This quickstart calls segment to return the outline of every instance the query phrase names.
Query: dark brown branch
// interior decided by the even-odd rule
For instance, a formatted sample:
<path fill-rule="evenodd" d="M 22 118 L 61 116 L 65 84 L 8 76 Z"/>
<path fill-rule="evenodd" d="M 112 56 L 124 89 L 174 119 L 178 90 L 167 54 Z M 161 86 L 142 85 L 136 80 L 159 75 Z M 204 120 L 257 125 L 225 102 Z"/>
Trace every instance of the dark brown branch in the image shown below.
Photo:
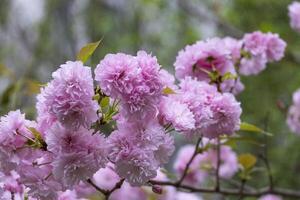
<path fill-rule="evenodd" d="M 188 162 L 181 177 L 176 183 L 178 185 L 180 185 L 183 181 L 187 175 L 188 173 L 189 168 L 196 156 L 197 156 L 198 152 L 199 145 L 202 139 L 202 137 L 200 137 L 197 141 L 194 152 L 192 156 Z"/>
<path fill-rule="evenodd" d="M 120 181 L 116 183 L 114 187 L 110 190 L 106 190 L 101 188 L 94 183 L 91 179 L 89 179 L 86 181 L 98 191 L 104 195 L 105 196 L 105 200 L 108 200 L 110 196 L 115 190 L 120 189 L 123 184 L 125 180 L 126 179 L 121 179 Z"/>
<path fill-rule="evenodd" d="M 242 187 L 242 183 L 239 181 L 237 181 L 233 179 L 222 179 L 222 178 L 221 176 L 221 180 L 232 186 L 236 188 L 240 188 Z M 244 184 L 243 187 L 244 190 L 249 191 L 255 191 L 255 188 L 252 187 L 248 185 Z"/>
<path fill-rule="evenodd" d="M 104 195 L 108 194 L 109 190 L 105 190 L 99 187 L 90 179 L 89 179 L 86 181 L 98 191 Z"/>
<path fill-rule="evenodd" d="M 216 175 L 216 185 L 215 187 L 216 191 L 219 191 L 220 187 L 220 178 L 219 174 L 221 162 L 221 157 L 220 142 L 220 138 L 218 138 L 217 141 L 217 162 L 216 173 L 215 177 Z"/>
<path fill-rule="evenodd" d="M 279 196 L 294 198 L 299 199 L 300 197 L 300 193 L 299 191 L 281 188 L 275 188 L 271 191 L 269 187 L 256 190 L 257 191 L 243 191 L 241 194 L 240 189 L 224 189 L 220 188 L 218 192 L 215 188 L 209 189 L 211 188 L 199 188 L 191 186 L 185 185 L 178 185 L 175 181 L 175 183 L 167 181 L 156 181 L 152 180 L 148 182 L 152 184 L 152 185 L 171 186 L 175 187 L 175 188 L 189 192 L 205 193 L 218 194 L 226 195 L 231 196 L 239 196 L 241 195 L 249 197 L 258 197 L 263 195 L 270 194 L 281 195 Z"/>
<path fill-rule="evenodd" d="M 269 136 L 265 135 L 265 144 L 263 148 L 264 148 L 264 154 L 259 157 L 263 160 L 263 161 L 266 167 L 267 171 L 268 178 L 269 180 L 269 185 L 271 191 L 273 188 L 274 183 L 273 178 L 273 177 L 270 164 L 268 157 L 269 150 L 268 147 L 268 137 Z M 269 112 L 268 112 L 265 119 L 264 126 L 264 130 L 268 131 L 269 116 Z"/>
<path fill-rule="evenodd" d="M 11 192 L 11 200 L 15 200 L 15 196 L 14 192 Z"/>
<path fill-rule="evenodd" d="M 243 195 L 244 190 L 246 182 L 246 179 L 242 179 L 241 181 L 240 194 L 239 199 L 242 200 L 244 196 Z"/>

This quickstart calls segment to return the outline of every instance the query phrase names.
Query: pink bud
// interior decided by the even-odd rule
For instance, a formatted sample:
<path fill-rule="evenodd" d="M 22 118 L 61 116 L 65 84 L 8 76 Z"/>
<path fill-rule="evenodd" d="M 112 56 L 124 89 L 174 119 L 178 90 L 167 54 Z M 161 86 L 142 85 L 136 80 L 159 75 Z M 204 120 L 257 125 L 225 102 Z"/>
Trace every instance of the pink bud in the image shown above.
<path fill-rule="evenodd" d="M 153 187 L 152 185 L 152 191 L 157 194 L 162 194 L 163 190 L 161 186 L 154 185 Z"/>

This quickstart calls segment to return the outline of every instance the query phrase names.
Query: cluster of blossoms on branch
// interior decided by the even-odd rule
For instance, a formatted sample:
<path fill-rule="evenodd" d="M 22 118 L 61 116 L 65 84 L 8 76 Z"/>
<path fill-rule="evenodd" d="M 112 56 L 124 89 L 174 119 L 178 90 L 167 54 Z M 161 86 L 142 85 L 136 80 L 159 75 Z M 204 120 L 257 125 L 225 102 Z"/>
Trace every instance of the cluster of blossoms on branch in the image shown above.
<path fill-rule="evenodd" d="M 297 134 L 300 134 L 300 99 L 300 90 L 298 89 L 293 95 L 292 101 L 292 105 L 290 107 L 288 111 L 287 119 L 287 123 L 291 131 Z"/>
<path fill-rule="evenodd" d="M 291 131 L 299 135 L 300 133 L 300 91 L 299 89 L 295 91 L 292 98 L 292 104 L 289 108 L 286 121 Z M 295 1 L 291 3 L 288 8 L 289 11 L 290 23 L 291 26 L 295 31 L 300 32 L 300 2 L 297 2 Z"/>
<path fill-rule="evenodd" d="M 290 19 L 290 25 L 295 31 L 300 32 L 300 2 L 295 1 L 291 3 L 288 7 L 288 8 L 289 14 L 288 12 Z"/>
<path fill-rule="evenodd" d="M 195 77 L 199 80 L 220 85 L 220 89 L 224 92 L 229 92 L 235 94 L 240 93 L 244 88 L 244 86 L 240 80 L 239 76 L 242 75 L 246 76 L 258 74 L 265 69 L 268 62 L 278 61 L 283 58 L 286 44 L 277 34 L 271 33 L 263 33 L 257 30 L 256 32 L 245 34 L 243 38 L 239 40 L 230 37 L 209 39 L 205 41 L 200 41 L 192 45 L 185 46 L 185 49 L 180 51 L 176 59 L 175 65 L 176 75 L 177 78 L 181 79 L 187 76 Z"/>
<path fill-rule="evenodd" d="M 1 192 L 9 198 L 27 195 L 29 199 L 78 199 L 93 195 L 96 191 L 88 185 L 91 183 L 109 192 L 117 184 L 121 188 L 110 195 L 110 199 L 146 199 L 150 196 L 163 200 L 200 199 L 197 196 L 176 191 L 172 186 L 165 187 L 163 192 L 148 181 L 155 180 L 169 180 L 160 170 L 169 160 L 175 150 L 174 131 L 192 140 L 202 138 L 200 146 L 204 151 L 195 157 L 183 182 L 189 184 L 203 184 L 216 169 L 222 179 L 230 179 L 240 169 L 236 153 L 229 146 L 220 145 L 220 163 L 216 148 L 221 137 L 225 140 L 236 133 L 240 128 L 241 106 L 234 96 L 244 89 L 240 75 L 255 75 L 265 69 L 268 62 L 278 61 L 283 57 L 286 44 L 277 34 L 256 31 L 245 35 L 241 40 L 230 38 L 214 38 L 187 46 L 179 52 L 174 64 L 177 80 L 159 65 L 156 57 L 139 50 L 135 56 L 122 53 L 106 55 L 95 68 L 95 85 L 91 68 L 83 65 L 81 61 L 67 62 L 59 67 L 52 75 L 52 79 L 41 91 L 37 98 L 37 121 L 29 121 L 19 110 L 10 112 L 0 119 L 0 167 L 3 183 Z M 173 169 L 179 177 L 186 172 L 185 168 L 193 154 L 194 146 L 188 145 L 179 150 Z M 105 130 L 105 125 L 110 125 L 110 131 Z M 154 193 L 145 186 L 151 186 Z"/>

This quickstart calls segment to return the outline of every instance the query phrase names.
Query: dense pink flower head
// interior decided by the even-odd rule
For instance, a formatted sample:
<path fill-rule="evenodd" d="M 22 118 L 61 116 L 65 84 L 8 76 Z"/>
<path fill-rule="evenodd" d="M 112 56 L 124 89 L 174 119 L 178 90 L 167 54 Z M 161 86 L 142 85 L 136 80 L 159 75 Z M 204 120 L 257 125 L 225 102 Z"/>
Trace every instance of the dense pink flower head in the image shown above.
<path fill-rule="evenodd" d="M 11 171 L 9 175 L 1 175 L 0 180 L 0 186 L 6 191 L 8 191 L 15 194 L 23 194 L 24 190 L 24 186 L 20 183 L 19 179 L 19 175 L 14 171 Z"/>
<path fill-rule="evenodd" d="M 163 128 L 156 122 L 151 122 L 144 124 L 131 124 L 125 121 L 124 123 L 118 124 L 118 129 L 111 134 L 108 139 L 110 150 L 109 159 L 115 163 L 115 169 L 118 175 L 126 179 L 132 186 L 138 186 L 146 183 L 150 179 L 155 177 L 157 169 L 168 161 L 174 150 L 174 139 L 170 135 L 165 133 Z"/>
<path fill-rule="evenodd" d="M 207 122 L 201 129 L 202 134 L 206 137 L 209 138 L 214 138 L 220 135 L 225 134 L 230 135 L 234 133 L 235 131 L 239 130 L 240 120 L 240 116 L 242 112 L 242 110 L 239 102 L 237 102 L 233 95 L 229 93 L 223 93 L 225 94 L 220 94 L 215 96 L 215 97 L 211 102 L 210 107 L 212 114 L 211 118 Z"/>
<path fill-rule="evenodd" d="M 287 117 L 287 121 L 286 119 L 287 124 L 291 131 L 295 133 L 300 134 L 300 88 L 293 93 L 292 104 L 289 109 L 288 112 Z"/>
<path fill-rule="evenodd" d="M 265 195 L 259 198 L 259 200 L 282 200 L 282 198 L 281 197 L 277 195 L 276 195 L 269 194 Z"/>
<path fill-rule="evenodd" d="M 278 34 L 270 33 L 271 32 L 267 33 L 265 37 L 267 38 L 267 48 L 266 53 L 268 61 L 277 61 L 281 60 L 284 56 L 284 52 L 286 47 L 286 42 L 280 38 Z"/>
<path fill-rule="evenodd" d="M 11 111 L 6 115 L 0 118 L 0 146 L 7 149 L 15 150 L 18 148 L 23 146 L 27 140 L 26 137 L 32 137 L 32 135 L 28 129 L 30 127 L 34 127 L 35 123 L 31 121 L 25 119 L 25 114 L 20 113 L 20 109 L 15 111 Z"/>
<path fill-rule="evenodd" d="M 107 162 L 106 155 L 107 157 L 107 145 L 105 140 L 103 136 L 98 133 L 94 134 L 90 130 L 80 127 L 78 130 L 68 129 L 64 127 L 57 123 L 48 130 L 46 134 L 46 141 L 48 145 L 48 150 L 56 155 L 53 162 L 53 174 L 56 180 L 60 180 L 66 187 L 71 187 L 77 184 L 82 180 L 86 180 L 87 178 L 91 178 L 92 176 L 99 168 L 104 167 Z"/>
<path fill-rule="evenodd" d="M 37 101 L 38 122 L 40 125 L 40 129 L 43 131 L 50 127 L 55 121 L 58 121 L 69 128 L 77 129 L 80 125 L 89 128 L 93 122 L 97 120 L 97 116 L 98 104 L 93 99 L 94 93 L 93 80 L 91 70 L 89 67 L 83 66 L 82 62 L 78 61 L 74 62 L 68 61 L 52 74 L 53 80 L 44 88 L 42 88 L 41 93 L 37 97 L 38 103 Z"/>
<path fill-rule="evenodd" d="M 245 34 L 242 41 L 243 45 L 242 52 L 243 56 L 240 62 L 240 67 L 239 72 L 243 75 L 255 75 L 259 73 L 265 69 L 267 62 L 278 61 L 282 59 L 284 55 L 284 52 L 286 47 L 286 43 L 280 38 L 278 34 L 268 33 L 263 33 L 259 31 L 254 32 Z"/>
<path fill-rule="evenodd" d="M 174 98 L 170 97 L 165 97 L 161 99 L 159 110 L 159 116 L 163 124 L 168 125 L 170 122 L 176 130 L 178 131 L 182 131 L 192 129 L 196 128 L 195 127 L 195 123 L 194 114 L 189 110 L 188 105 L 180 102 Z"/>
<path fill-rule="evenodd" d="M 243 75 L 248 75 L 257 74 L 264 70 L 266 68 L 267 58 L 266 54 L 267 48 L 267 39 L 264 33 L 263 33 L 259 31 L 254 31 L 256 32 L 245 34 L 242 41 L 243 41 L 243 51 L 245 52 L 243 56 L 244 56 L 241 60 L 240 64 L 240 68 L 239 72 Z"/>
<path fill-rule="evenodd" d="M 300 89 L 296 90 L 293 94 L 293 104 L 298 105 L 300 106 Z"/>
<path fill-rule="evenodd" d="M 264 54 L 259 54 L 261 55 L 253 56 L 251 54 L 250 58 L 242 58 L 240 64 L 239 73 L 246 76 L 252 75 L 256 75 L 258 74 L 266 68 L 267 60 L 266 55 Z"/>
<path fill-rule="evenodd" d="M 53 167 L 51 166 L 52 158 L 53 154 L 47 151 L 35 148 L 24 148 L 16 152 L 19 159 L 18 164 L 15 169 L 19 175 L 18 179 L 20 183 L 26 187 L 26 192 L 28 196 L 33 197 L 39 199 L 47 199 L 52 200 L 56 199 L 57 195 L 57 191 L 62 190 L 62 186 L 60 182 L 55 180 L 53 176 L 51 176 Z"/>
<path fill-rule="evenodd" d="M 222 134 L 226 134 L 230 135 L 239 129 L 241 111 L 240 103 L 236 101 L 235 97 L 229 93 L 219 93 L 215 86 L 210 85 L 205 82 L 198 81 L 189 77 L 182 80 L 181 79 L 180 88 L 173 97 L 183 104 L 187 105 L 189 110 L 193 113 L 195 121 L 195 128 L 188 131 L 185 133 L 196 135 L 202 135 L 208 138 L 214 138 Z"/>
<path fill-rule="evenodd" d="M 10 173 L 10 171 L 15 169 L 20 160 L 19 156 L 15 154 L 16 150 L 22 148 L 26 144 L 27 138 L 32 138 L 32 133 L 27 129 L 30 127 L 35 127 L 35 123 L 31 121 L 25 119 L 25 115 L 18 110 L 16 111 L 11 111 L 6 115 L 0 118 L 0 169 L 5 173 Z"/>
<path fill-rule="evenodd" d="M 175 83 L 175 79 L 174 75 L 170 74 L 167 70 L 163 69 L 162 69 L 159 71 L 161 80 L 164 86 L 164 87 L 168 87 L 174 90 L 178 89 L 177 88 L 177 85 Z"/>
<path fill-rule="evenodd" d="M 176 60 L 174 64 L 176 72 L 176 78 L 182 79 L 187 76 L 191 76 L 201 80 L 210 81 L 206 71 L 212 71 L 217 70 L 222 76 L 227 72 L 235 72 L 233 63 L 231 59 L 230 50 L 225 47 L 225 43 L 222 39 L 218 38 L 213 38 L 205 41 L 199 41 L 195 44 L 186 46 L 185 49 L 181 50 L 177 55 Z"/>
<path fill-rule="evenodd" d="M 290 19 L 290 24 L 293 29 L 299 32 L 300 32 L 300 2 L 295 1 L 288 6 L 289 14 L 288 12 Z"/>
<path fill-rule="evenodd" d="M 287 124 L 291 131 L 295 133 L 300 135 L 300 106 L 294 105 L 290 106 L 290 107 L 288 111 L 287 120 Z"/>
<path fill-rule="evenodd" d="M 251 53 L 251 55 L 255 56 L 260 55 L 265 53 L 267 49 L 267 39 L 264 33 L 263 33 L 259 31 L 257 31 L 250 33 L 246 33 L 243 38 L 243 48 Z"/>
<path fill-rule="evenodd" d="M 229 59 L 233 60 L 234 63 L 238 61 L 239 58 L 240 60 L 241 55 L 242 41 L 238 40 L 234 38 L 229 37 L 225 37 L 224 39 L 223 37 L 223 41 L 225 46 L 224 47 L 230 52 L 230 56 L 231 58 Z"/>
<path fill-rule="evenodd" d="M 136 56 L 133 56 L 121 53 L 115 54 L 107 54 L 103 60 L 102 59 L 95 70 L 95 77 L 104 93 L 111 96 L 113 98 L 121 100 L 121 113 L 128 118 L 132 118 L 136 120 L 139 120 L 155 116 L 157 111 L 157 104 L 163 88 L 163 81 L 161 80 L 161 76 L 159 72 L 160 66 L 157 61 L 156 57 L 150 55 L 143 51 L 139 51 Z"/>

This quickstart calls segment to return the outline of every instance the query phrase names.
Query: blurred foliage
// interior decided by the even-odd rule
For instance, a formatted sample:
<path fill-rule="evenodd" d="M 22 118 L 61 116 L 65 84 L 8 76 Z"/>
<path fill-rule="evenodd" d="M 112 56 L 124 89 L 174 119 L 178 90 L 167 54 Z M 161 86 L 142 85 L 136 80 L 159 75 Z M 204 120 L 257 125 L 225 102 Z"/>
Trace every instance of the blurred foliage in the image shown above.
<path fill-rule="evenodd" d="M 300 153 L 299 155 L 300 138 L 289 131 L 285 123 L 286 110 L 291 101 L 291 95 L 300 85 L 300 36 L 290 28 L 287 13 L 287 5 L 292 2 L 288 0 L 180 0 L 133 0 L 129 1 L 121 0 L 75 1 L 69 0 L 45 0 L 44 18 L 28 30 L 19 30 L 20 34 L 12 34 L 8 41 L 5 35 L 0 41 L 5 41 L 0 50 L 0 78 L 3 83 L 1 88 L 0 111 L 2 115 L 13 109 L 21 108 L 30 118 L 34 118 L 34 108 L 35 96 L 41 85 L 49 80 L 51 72 L 67 60 L 76 60 L 76 54 L 85 43 L 102 40 L 101 45 L 87 62 L 93 68 L 105 54 L 118 52 L 135 53 L 138 49 L 143 49 L 156 55 L 161 65 L 170 71 L 174 71 L 173 65 L 177 52 L 186 45 L 209 36 L 234 36 L 257 30 L 276 32 L 288 43 L 286 56 L 281 62 L 268 65 L 267 69 L 257 76 L 243 77 L 242 80 L 245 85 L 246 89 L 238 98 L 242 102 L 243 112 L 243 120 L 272 133 L 272 138 L 261 134 L 245 133 L 245 137 L 254 138 L 258 144 L 267 144 L 263 146 L 249 142 L 237 141 L 233 147 L 241 154 L 251 153 L 257 157 L 257 166 L 263 166 L 263 162 L 259 159 L 259 155 L 267 155 L 271 164 L 271 169 L 274 174 L 275 184 L 284 187 L 300 189 L 300 177 L 296 177 L 300 169 Z M 0 27 L 8 31 L 0 33 L 10 35 L 8 25 L 11 19 L 9 9 L 12 1 L 4 0 L 0 7 Z M 257 170 L 251 174 L 253 178 L 248 182 L 256 187 L 267 185 L 266 171 Z M 16 48 L 10 43 L 20 38 L 20 42 L 15 46 L 22 45 L 29 55 L 21 59 Z M 26 39 L 32 38 L 32 32 L 37 34 L 34 42 L 28 46 Z M 203 9 L 204 13 L 197 13 L 190 8 L 200 8 L 195 11 Z M 82 9 L 74 13 L 74 9 L 80 5 Z M 78 31 L 78 26 L 84 30 Z M 205 195 L 205 199 L 211 198 Z M 83 7 L 80 3 L 85 2 Z"/>

